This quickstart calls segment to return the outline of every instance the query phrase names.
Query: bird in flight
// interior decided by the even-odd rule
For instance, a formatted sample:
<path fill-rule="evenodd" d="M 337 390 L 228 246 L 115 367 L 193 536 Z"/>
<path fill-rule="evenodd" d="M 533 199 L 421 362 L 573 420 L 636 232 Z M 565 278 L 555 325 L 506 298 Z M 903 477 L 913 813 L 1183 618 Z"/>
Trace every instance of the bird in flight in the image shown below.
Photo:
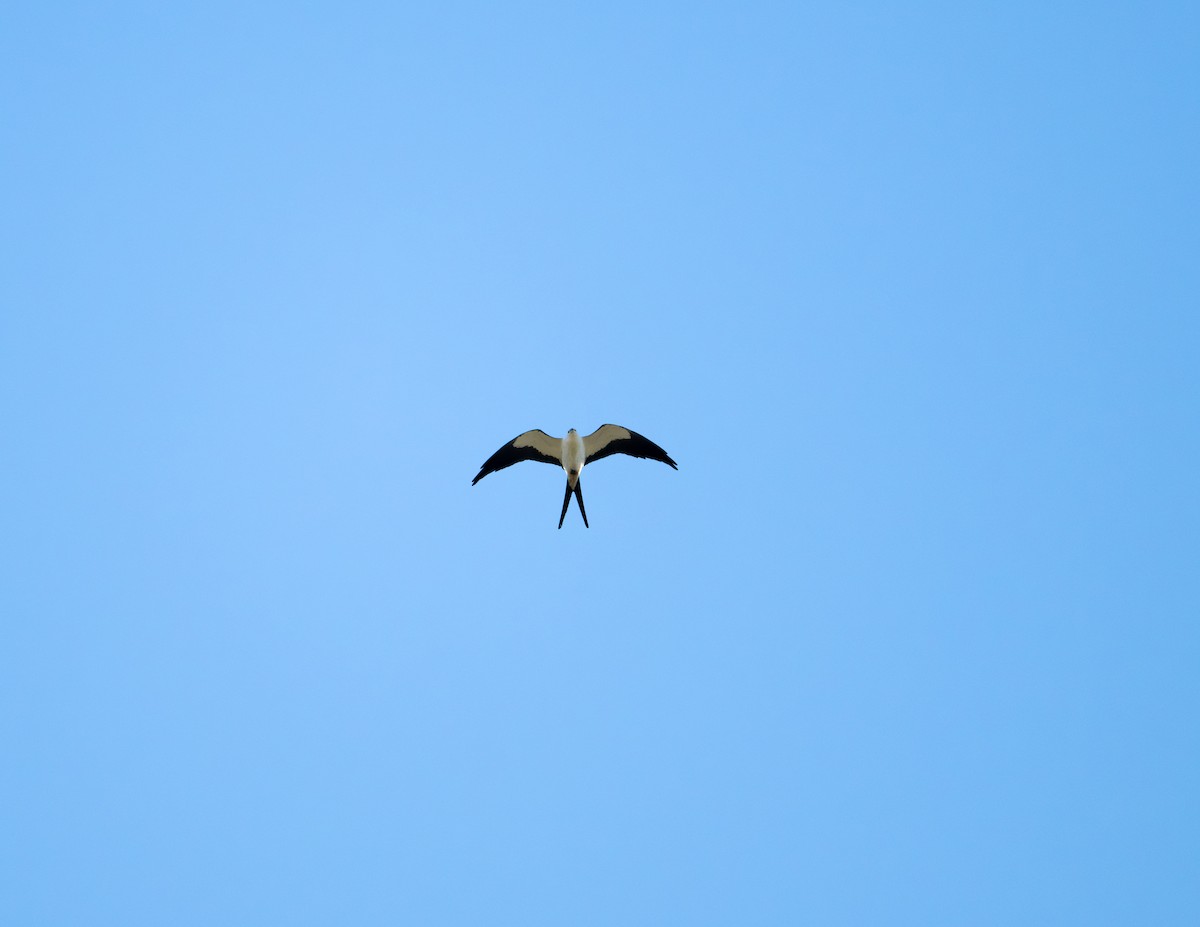
<path fill-rule="evenodd" d="M 573 493 L 576 497 L 585 527 L 589 527 L 582 497 L 580 475 L 585 465 L 614 454 L 624 454 L 635 457 L 660 461 L 677 470 L 677 465 L 663 449 L 638 433 L 617 425 L 605 424 L 589 435 L 581 437 L 573 427 L 564 438 L 553 437 L 538 429 L 525 432 L 504 445 L 485 461 L 472 482 L 473 486 L 489 474 L 527 459 L 561 466 L 567 474 L 566 489 L 558 527 L 561 529 Z"/>

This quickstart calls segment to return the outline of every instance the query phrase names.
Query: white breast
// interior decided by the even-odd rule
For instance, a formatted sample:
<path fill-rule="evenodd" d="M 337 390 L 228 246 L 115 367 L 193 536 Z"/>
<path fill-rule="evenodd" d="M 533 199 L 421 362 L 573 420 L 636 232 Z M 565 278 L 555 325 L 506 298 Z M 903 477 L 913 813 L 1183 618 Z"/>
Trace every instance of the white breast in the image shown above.
<path fill-rule="evenodd" d="M 563 468 L 567 473 L 570 484 L 574 486 L 584 465 L 585 455 L 583 441 L 575 429 L 571 429 L 563 439 L 561 456 Z"/>

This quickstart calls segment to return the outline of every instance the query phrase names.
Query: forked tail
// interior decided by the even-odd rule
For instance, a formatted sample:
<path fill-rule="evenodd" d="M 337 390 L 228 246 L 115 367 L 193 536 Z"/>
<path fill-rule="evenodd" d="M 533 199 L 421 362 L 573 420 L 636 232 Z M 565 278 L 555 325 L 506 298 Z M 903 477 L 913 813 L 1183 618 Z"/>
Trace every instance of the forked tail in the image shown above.
<path fill-rule="evenodd" d="M 558 527 L 561 528 L 565 518 L 573 492 L 578 502 L 580 512 L 584 522 L 585 527 L 589 527 L 582 497 L 581 486 L 581 481 L 577 480 L 573 490 L 568 479 L 564 496 L 564 500 Z"/>

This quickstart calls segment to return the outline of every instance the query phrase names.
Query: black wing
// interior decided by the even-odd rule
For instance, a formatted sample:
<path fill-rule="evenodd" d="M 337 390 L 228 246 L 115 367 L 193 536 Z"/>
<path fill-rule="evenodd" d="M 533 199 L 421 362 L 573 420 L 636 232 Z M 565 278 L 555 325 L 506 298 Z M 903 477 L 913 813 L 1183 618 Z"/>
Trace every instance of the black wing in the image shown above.
<path fill-rule="evenodd" d="M 473 485 L 490 473 L 506 468 L 521 461 L 530 460 L 558 465 L 561 465 L 561 439 L 553 438 L 540 430 L 536 429 L 521 434 L 495 452 L 482 466 L 479 472 L 472 481 Z"/>
<path fill-rule="evenodd" d="M 596 460 L 615 454 L 623 454 L 639 458 L 657 460 L 677 469 L 677 464 L 661 447 L 639 434 L 623 427 L 611 424 L 605 424 L 584 439 L 585 453 L 585 464 L 589 464 Z"/>

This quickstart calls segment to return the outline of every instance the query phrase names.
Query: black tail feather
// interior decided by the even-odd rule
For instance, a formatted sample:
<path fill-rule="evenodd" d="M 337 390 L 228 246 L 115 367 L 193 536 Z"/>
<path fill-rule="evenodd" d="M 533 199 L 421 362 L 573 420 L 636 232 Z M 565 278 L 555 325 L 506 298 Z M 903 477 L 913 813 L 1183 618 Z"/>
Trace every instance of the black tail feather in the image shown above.
<path fill-rule="evenodd" d="M 561 529 L 572 495 L 572 488 L 568 479 L 566 486 L 562 511 L 560 515 L 560 520 L 558 524 L 558 528 Z"/>
<path fill-rule="evenodd" d="M 576 497 L 583 520 L 585 524 L 585 528 L 589 527 L 582 496 L 581 485 L 581 481 L 577 481 L 575 486 L 574 493 Z"/>

